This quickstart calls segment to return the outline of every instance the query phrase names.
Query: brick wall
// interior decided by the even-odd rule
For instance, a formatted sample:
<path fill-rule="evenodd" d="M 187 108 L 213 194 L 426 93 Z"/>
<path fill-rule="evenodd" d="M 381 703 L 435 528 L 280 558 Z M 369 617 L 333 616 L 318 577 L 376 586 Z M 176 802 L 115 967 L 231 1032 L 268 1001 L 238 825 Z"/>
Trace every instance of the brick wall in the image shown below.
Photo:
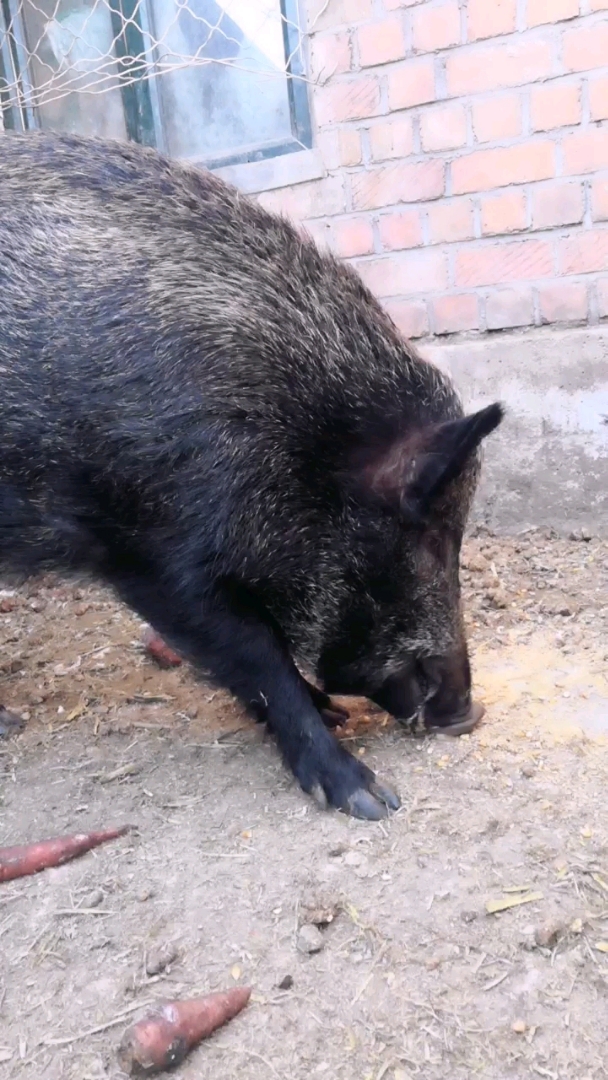
<path fill-rule="evenodd" d="M 608 0 L 307 0 L 311 89 L 316 137 L 328 174 L 322 179 L 263 194 L 261 202 L 303 221 L 314 236 L 356 265 L 403 330 L 411 336 L 556 323 L 596 322 L 608 315 Z"/>

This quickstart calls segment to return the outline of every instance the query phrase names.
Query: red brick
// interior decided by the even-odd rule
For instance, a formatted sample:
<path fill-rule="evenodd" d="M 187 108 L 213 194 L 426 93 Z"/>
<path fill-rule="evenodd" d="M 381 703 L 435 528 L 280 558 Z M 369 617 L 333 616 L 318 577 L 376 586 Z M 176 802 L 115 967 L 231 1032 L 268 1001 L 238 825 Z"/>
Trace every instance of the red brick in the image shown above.
<path fill-rule="evenodd" d="M 589 0 L 589 10 L 592 12 L 603 10 L 608 10 L 608 0 Z"/>
<path fill-rule="evenodd" d="M 259 203 L 272 212 L 283 213 L 297 221 L 319 218 L 344 212 L 345 206 L 343 180 L 339 174 L 326 178 L 281 189 L 264 192 L 258 196 Z"/>
<path fill-rule="evenodd" d="M 316 144 L 322 158 L 324 166 L 328 171 L 332 172 L 338 169 L 341 165 L 340 158 L 339 143 L 337 129 L 327 130 L 317 133 Z"/>
<path fill-rule="evenodd" d="M 517 0 L 468 0 L 468 41 L 474 41 L 480 39 L 494 37 L 499 35 L 512 33 L 516 28 Z"/>
<path fill-rule="evenodd" d="M 556 182 L 552 184 L 536 186 L 532 192 L 532 227 L 536 230 L 580 223 L 583 218 L 584 208 L 583 191 L 581 183 L 563 182 Z"/>
<path fill-rule="evenodd" d="M 407 338 L 417 338 L 428 334 L 429 330 L 428 312 L 426 304 L 422 301 L 388 300 L 383 304 L 388 313 L 402 334 Z"/>
<path fill-rule="evenodd" d="M 422 245 L 423 239 L 420 217 L 417 211 L 412 210 L 380 216 L 378 224 L 381 242 L 384 249 L 389 251 L 405 249 Z"/>
<path fill-rule="evenodd" d="M 329 3 L 325 0 L 308 0 L 307 9 L 309 27 L 317 31 L 329 28 L 333 29 L 340 25 L 350 26 L 350 24 L 373 18 L 374 0 L 333 0 Z"/>
<path fill-rule="evenodd" d="M 543 24 L 555 23 L 576 17 L 579 13 L 579 0 L 528 0 L 527 15 L 527 27 L 533 27 Z"/>
<path fill-rule="evenodd" d="M 598 313 L 601 318 L 608 317 L 608 279 L 600 279 L 597 283 Z"/>
<path fill-rule="evenodd" d="M 395 61 L 404 57 L 406 51 L 403 24 L 399 17 L 388 17 L 379 22 L 366 25 L 359 30 L 357 34 L 360 64 L 364 67 L 379 65 Z"/>
<path fill-rule="evenodd" d="M 505 243 L 488 245 L 470 244 L 456 254 L 455 265 L 455 278 L 457 286 L 470 287 L 499 284 L 516 281 L 545 277 L 553 275 L 553 258 L 551 245 L 547 241 L 535 240 L 526 240 L 518 242 L 510 241 Z"/>
<path fill-rule="evenodd" d="M 494 330 L 531 325 L 534 321 L 534 312 L 533 297 L 531 289 L 525 288 L 504 289 L 496 291 L 488 296 L 486 302 L 486 325 L 489 330 Z"/>
<path fill-rule="evenodd" d="M 608 167 L 608 129 L 604 128 L 593 129 L 563 137 L 564 174 L 569 175 L 592 172 Z"/>
<path fill-rule="evenodd" d="M 552 46 L 550 41 L 542 40 L 514 39 L 505 44 L 458 50 L 447 56 L 446 63 L 447 88 L 450 95 L 456 96 L 527 84 L 549 76 L 552 69 Z M 483 0 L 489 5 L 493 0 Z"/>
<path fill-rule="evenodd" d="M 447 286 L 447 262 L 443 252 L 436 249 L 424 249 L 388 255 L 381 258 L 363 261 L 358 264 L 358 269 L 370 289 L 381 297 L 405 296 L 444 290 Z"/>
<path fill-rule="evenodd" d="M 360 132 L 352 127 L 342 129 L 335 127 L 317 133 L 317 146 L 322 156 L 326 169 L 333 172 L 337 170 L 342 166 L 352 166 L 362 163 L 362 150 Z"/>
<path fill-rule="evenodd" d="M 441 201 L 428 207 L 428 216 L 431 243 L 453 242 L 473 238 L 474 234 L 474 228 L 473 205 L 471 199 L 459 199 L 452 202 Z"/>
<path fill-rule="evenodd" d="M 594 180 L 592 188 L 592 215 L 594 221 L 608 220 L 608 180 Z"/>
<path fill-rule="evenodd" d="M 558 241 L 559 264 L 561 273 L 574 275 L 602 271 L 608 269 L 608 229 L 604 230 L 590 230 Z"/>
<path fill-rule="evenodd" d="M 475 294 L 443 295 L 432 302 L 435 333 L 440 335 L 465 331 L 479 328 L 479 301 Z"/>
<path fill-rule="evenodd" d="M 445 182 L 443 162 L 436 160 L 430 160 L 425 162 L 392 164 L 355 174 L 351 177 L 353 205 L 354 209 L 361 210 L 375 209 L 403 202 L 412 202 L 428 200 L 440 197 L 444 193 Z"/>
<path fill-rule="evenodd" d="M 565 68 L 572 71 L 581 71 L 604 67 L 608 56 L 608 20 L 588 27 L 566 31 L 563 36 L 563 60 Z"/>
<path fill-rule="evenodd" d="M 384 7 L 388 11 L 404 8 L 413 7 L 421 3 L 427 2 L 424 0 L 383 0 Z"/>
<path fill-rule="evenodd" d="M 369 129 L 371 156 L 373 161 L 381 161 L 393 158 L 408 157 L 413 151 L 413 124 L 410 116 L 400 115 L 387 121 L 376 124 Z"/>
<path fill-rule="evenodd" d="M 457 104 L 451 104 L 425 110 L 422 114 L 420 120 L 421 141 L 425 152 L 453 149 L 465 145 L 467 138 L 467 122 L 464 106 Z"/>
<path fill-rule="evenodd" d="M 435 75 L 433 58 L 420 58 L 407 61 L 389 73 L 388 82 L 388 93 L 390 110 L 395 110 L 407 108 L 435 100 Z"/>
<path fill-rule="evenodd" d="M 495 234 L 503 234 L 526 229 L 526 201 L 523 192 L 510 192 L 505 194 L 484 199 L 481 206 L 482 233 L 486 235 Z"/>
<path fill-rule="evenodd" d="M 584 283 L 555 283 L 541 286 L 538 291 L 541 321 L 545 323 L 566 322 L 579 322 L 587 319 L 587 289 Z"/>
<path fill-rule="evenodd" d="M 608 119 L 608 77 L 593 79 L 589 81 L 589 99 L 591 120 L 597 120 Z"/>
<path fill-rule="evenodd" d="M 454 195 L 475 191 L 487 191 L 493 188 L 551 178 L 554 174 L 554 145 L 550 142 L 529 142 L 506 148 L 498 148 L 479 151 L 456 159 L 452 164 L 452 181 Z"/>
<path fill-rule="evenodd" d="M 362 149 L 361 136 L 359 131 L 353 128 L 344 128 L 339 130 L 338 135 L 340 164 L 345 167 L 354 166 L 362 163 Z"/>
<path fill-rule="evenodd" d="M 339 256 L 347 258 L 369 254 L 374 252 L 374 238 L 371 222 L 365 218 L 352 218 L 350 219 L 334 219 L 332 225 L 334 249 Z"/>
<path fill-rule="evenodd" d="M 532 87 L 530 102 L 531 126 L 534 131 L 545 131 L 570 125 L 579 124 L 582 118 L 580 83 L 555 83 L 540 87 Z"/>
<path fill-rule="evenodd" d="M 456 0 L 449 1 L 433 7 L 423 6 L 412 14 L 412 39 L 414 52 L 432 52 L 455 45 L 460 41 L 460 9 Z"/>
<path fill-rule="evenodd" d="M 522 130 L 522 109 L 520 96 L 514 93 L 474 101 L 472 106 L 473 126 L 475 137 L 479 142 L 489 142 L 498 140 L 514 138 L 520 135 Z"/>
<path fill-rule="evenodd" d="M 317 122 L 321 126 L 327 124 L 355 119 L 370 117 L 378 113 L 380 108 L 380 90 L 377 78 L 372 76 L 359 76 L 358 78 L 318 88 L 315 97 Z"/>
<path fill-rule="evenodd" d="M 328 78 L 335 74 L 341 74 L 347 72 L 351 69 L 351 41 L 349 32 L 343 31 L 342 32 L 313 36 L 311 44 L 311 73 L 314 78 Z"/>

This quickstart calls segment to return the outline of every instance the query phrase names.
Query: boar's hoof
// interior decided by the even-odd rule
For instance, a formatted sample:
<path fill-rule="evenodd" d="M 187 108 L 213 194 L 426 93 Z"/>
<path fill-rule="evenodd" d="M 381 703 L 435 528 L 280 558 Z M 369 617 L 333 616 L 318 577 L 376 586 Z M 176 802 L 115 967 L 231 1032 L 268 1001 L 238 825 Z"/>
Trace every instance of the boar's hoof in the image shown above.
<path fill-rule="evenodd" d="M 441 723 L 430 721 L 425 724 L 427 732 L 437 734 L 439 733 L 452 736 L 458 736 L 470 733 L 478 724 L 486 712 L 484 706 L 479 703 L 474 702 L 467 713 L 463 716 L 455 717 L 451 720 L 447 717 L 445 722 Z"/>
<path fill-rule="evenodd" d="M 374 774 L 364 763 L 350 755 L 340 743 L 321 727 L 318 740 L 308 740 L 308 745 L 304 745 L 296 761 L 292 763 L 293 772 L 303 788 L 322 808 L 331 807 L 355 817 L 371 820 L 379 820 L 400 807 L 399 798 L 390 788 L 378 782 Z"/>
<path fill-rule="evenodd" d="M 375 782 L 370 785 L 370 789 L 360 788 L 349 797 L 345 811 L 354 817 L 367 820 L 379 820 L 388 816 L 389 812 L 397 810 L 401 805 L 398 796 L 388 786 Z"/>
<path fill-rule="evenodd" d="M 325 726 L 331 730 L 339 727 L 343 727 L 347 722 L 349 718 L 349 712 L 345 709 L 330 701 L 330 705 L 321 709 L 321 717 Z"/>
<path fill-rule="evenodd" d="M 349 714 L 348 710 L 332 701 L 329 695 L 315 686 L 307 683 L 314 705 L 318 710 L 324 723 L 325 727 L 331 730 L 345 725 L 349 718 Z"/>

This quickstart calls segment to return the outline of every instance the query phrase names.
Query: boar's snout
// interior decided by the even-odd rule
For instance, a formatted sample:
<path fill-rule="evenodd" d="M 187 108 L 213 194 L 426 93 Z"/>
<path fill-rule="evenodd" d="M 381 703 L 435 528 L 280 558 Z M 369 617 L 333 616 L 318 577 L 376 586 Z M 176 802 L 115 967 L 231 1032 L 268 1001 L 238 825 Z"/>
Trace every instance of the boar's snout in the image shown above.
<path fill-rule="evenodd" d="M 419 663 L 427 682 L 427 699 L 424 706 L 424 718 L 427 726 L 449 726 L 467 715 L 471 708 L 471 670 L 467 651 L 465 646 L 445 656 L 426 658 Z"/>
<path fill-rule="evenodd" d="M 468 715 L 471 709 L 471 671 L 466 647 L 458 649 L 447 655 L 424 658 L 411 663 L 407 670 L 389 678 L 373 696 L 373 702 L 402 722 L 411 721 L 422 709 L 425 722 L 429 727 L 448 727 Z"/>

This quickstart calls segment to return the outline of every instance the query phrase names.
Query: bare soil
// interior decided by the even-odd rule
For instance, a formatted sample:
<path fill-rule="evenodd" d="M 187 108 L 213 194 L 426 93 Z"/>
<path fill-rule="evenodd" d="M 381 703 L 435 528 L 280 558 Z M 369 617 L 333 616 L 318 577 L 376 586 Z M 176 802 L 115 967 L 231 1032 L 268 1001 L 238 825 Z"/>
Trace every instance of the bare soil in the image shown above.
<path fill-rule="evenodd" d="M 203 685 L 187 667 L 162 672 L 143 654 L 140 623 L 102 590 L 51 578 L 0 591 L 0 701 L 26 718 L 24 732 L 0 742 L 0 846 L 133 821 L 137 831 L 68 865 L 0 887 L 0 1079 L 5 1080 L 119 1080 L 116 1049 L 124 1028 L 149 1002 L 248 982 L 255 990 L 248 1010 L 190 1056 L 174 1075 L 181 1080 L 252 1080 L 328 1078 L 332 1080 L 465 1080 L 482 1074 L 488 1080 L 589 1080 L 606 1076 L 605 1036 L 608 999 L 608 815 L 606 811 L 608 708 L 608 543 L 582 537 L 563 540 L 537 531 L 510 540 L 479 532 L 466 545 L 463 574 L 477 689 L 489 712 L 471 737 L 413 737 L 359 701 L 343 737 L 401 792 L 404 808 L 388 822 L 369 825 L 317 809 L 284 772 L 272 744 L 233 702 Z M 320 923 L 322 951 L 302 953 L 301 926 Z M 522 901 L 497 914 L 488 914 L 487 903 Z"/>

